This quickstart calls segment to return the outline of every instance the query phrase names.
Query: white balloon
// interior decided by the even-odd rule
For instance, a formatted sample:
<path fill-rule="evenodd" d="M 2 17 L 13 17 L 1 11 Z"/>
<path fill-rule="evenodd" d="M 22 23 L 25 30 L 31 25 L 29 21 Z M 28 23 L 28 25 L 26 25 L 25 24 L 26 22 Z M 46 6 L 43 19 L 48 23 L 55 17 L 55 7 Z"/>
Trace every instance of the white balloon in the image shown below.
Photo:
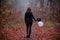
<path fill-rule="evenodd" d="M 45 24 L 41 21 L 39 21 L 38 24 L 38 26 L 43 27 L 44 25 Z"/>

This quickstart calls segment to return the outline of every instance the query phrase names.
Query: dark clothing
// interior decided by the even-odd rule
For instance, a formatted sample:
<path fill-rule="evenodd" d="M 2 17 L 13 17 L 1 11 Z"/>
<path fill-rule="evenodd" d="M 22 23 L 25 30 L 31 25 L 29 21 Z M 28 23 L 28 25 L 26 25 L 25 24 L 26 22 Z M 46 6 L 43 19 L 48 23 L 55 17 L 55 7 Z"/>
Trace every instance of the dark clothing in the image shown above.
<path fill-rule="evenodd" d="M 30 37 L 31 31 L 31 27 L 33 22 L 33 18 L 36 22 L 35 18 L 34 18 L 32 13 L 28 12 L 26 12 L 25 15 L 25 21 L 26 25 L 27 37 Z"/>
<path fill-rule="evenodd" d="M 33 18 L 35 21 L 35 19 L 32 14 L 33 13 L 26 12 L 25 15 L 25 23 L 33 22 Z"/>
<path fill-rule="evenodd" d="M 26 25 L 27 37 L 30 37 L 31 33 L 32 21 L 31 23 L 27 23 Z"/>

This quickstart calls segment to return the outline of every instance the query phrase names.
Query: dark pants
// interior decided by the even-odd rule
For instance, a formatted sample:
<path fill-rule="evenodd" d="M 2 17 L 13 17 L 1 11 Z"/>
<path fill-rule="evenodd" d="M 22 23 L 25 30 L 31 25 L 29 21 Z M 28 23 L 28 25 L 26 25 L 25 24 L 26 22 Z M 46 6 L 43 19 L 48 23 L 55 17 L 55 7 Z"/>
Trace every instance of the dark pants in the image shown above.
<path fill-rule="evenodd" d="M 26 25 L 27 37 L 30 37 L 31 33 L 32 22 L 28 22 L 30 23 L 26 23 Z"/>

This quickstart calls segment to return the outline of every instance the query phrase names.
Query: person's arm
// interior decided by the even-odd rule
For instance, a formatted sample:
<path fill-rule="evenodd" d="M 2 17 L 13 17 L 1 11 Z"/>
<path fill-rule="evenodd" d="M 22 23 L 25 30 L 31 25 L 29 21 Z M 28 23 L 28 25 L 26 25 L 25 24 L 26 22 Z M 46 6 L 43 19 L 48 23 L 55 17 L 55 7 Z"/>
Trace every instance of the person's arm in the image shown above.
<path fill-rule="evenodd" d="M 32 18 L 33 18 L 35 22 L 36 20 L 31 12 L 32 16 Z"/>
<path fill-rule="evenodd" d="M 26 14 L 25 12 L 24 19 L 26 23 Z"/>

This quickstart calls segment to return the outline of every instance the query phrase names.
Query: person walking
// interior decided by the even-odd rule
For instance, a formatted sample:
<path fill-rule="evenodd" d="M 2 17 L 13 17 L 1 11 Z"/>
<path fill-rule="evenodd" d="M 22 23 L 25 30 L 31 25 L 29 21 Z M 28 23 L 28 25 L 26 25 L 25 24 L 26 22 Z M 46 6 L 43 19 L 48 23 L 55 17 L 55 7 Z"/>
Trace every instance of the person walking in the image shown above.
<path fill-rule="evenodd" d="M 30 38 L 31 33 L 31 29 L 33 21 L 33 18 L 35 22 L 36 20 L 33 15 L 31 11 L 31 8 L 29 7 L 26 12 L 25 14 L 25 18 L 24 16 L 26 26 L 27 38 Z"/>

